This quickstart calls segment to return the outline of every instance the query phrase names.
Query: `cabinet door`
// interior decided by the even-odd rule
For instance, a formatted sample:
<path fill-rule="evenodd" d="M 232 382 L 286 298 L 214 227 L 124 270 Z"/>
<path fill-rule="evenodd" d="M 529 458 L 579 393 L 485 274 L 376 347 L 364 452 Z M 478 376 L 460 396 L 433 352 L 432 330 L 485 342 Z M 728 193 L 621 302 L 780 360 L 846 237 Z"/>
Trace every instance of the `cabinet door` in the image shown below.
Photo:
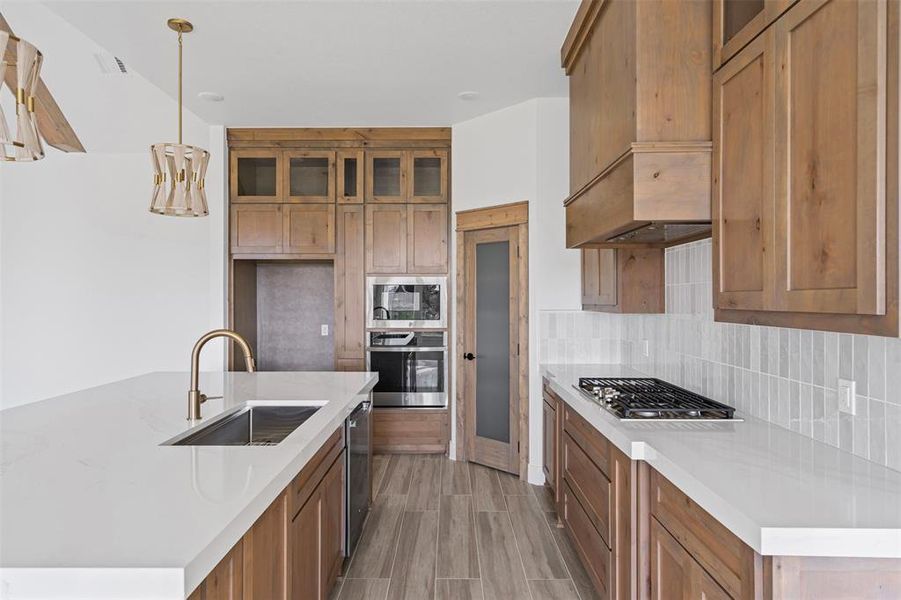
<path fill-rule="evenodd" d="M 867 315 L 885 314 L 886 192 L 887 1 L 881 0 L 862 2 L 830 0 L 799 2 L 775 23 L 776 64 L 780 66 L 776 78 L 776 225 L 777 309 L 787 311 Z"/>
<path fill-rule="evenodd" d="M 335 173 L 335 151 L 285 151 L 283 158 L 285 172 L 284 177 L 287 201 L 303 203 L 313 203 L 334 202 L 336 190 Z"/>
<path fill-rule="evenodd" d="M 281 170 L 282 155 L 280 150 L 255 150 L 242 149 L 230 151 L 230 171 L 229 176 L 230 198 L 231 202 L 264 203 L 282 201 L 283 196 Z"/>
<path fill-rule="evenodd" d="M 320 574 L 321 588 L 319 600 L 326 600 L 339 575 L 343 559 L 343 547 L 344 531 L 343 526 L 344 504 L 344 485 L 345 479 L 344 464 L 345 456 L 342 452 L 335 461 L 321 483 L 320 501 L 321 505 L 320 514 L 321 521 L 320 526 L 320 553 L 321 557 Z"/>
<path fill-rule="evenodd" d="M 365 174 L 366 186 L 366 202 L 383 203 L 391 203 L 406 202 L 408 198 L 408 153 L 404 151 L 366 151 L 366 170 Z"/>
<path fill-rule="evenodd" d="M 274 204 L 262 205 L 239 205 L 231 206 L 230 243 L 232 254 L 276 254 L 282 252 L 284 230 L 281 205 Z"/>
<path fill-rule="evenodd" d="M 585 249 L 581 251 L 582 265 L 582 306 L 615 306 L 617 302 L 617 278 L 616 249 Z"/>
<path fill-rule="evenodd" d="M 426 203 L 447 202 L 448 175 L 447 162 L 447 150 L 418 150 L 410 152 L 410 201 L 416 203 Z"/>
<path fill-rule="evenodd" d="M 407 272 L 413 274 L 443 274 L 448 272 L 448 220 L 446 204 L 418 205 L 414 204 L 408 206 L 408 225 L 409 229 L 407 255 L 408 261 Z"/>
<path fill-rule="evenodd" d="M 283 209 L 285 216 L 284 220 L 285 252 L 301 254 L 332 254 L 335 250 L 335 206 L 331 204 L 310 204 L 308 205 L 286 205 Z"/>
<path fill-rule="evenodd" d="M 797 0 L 713 0 L 713 15 L 714 71 L 726 62 L 774 21 Z"/>
<path fill-rule="evenodd" d="M 337 173 L 336 181 L 337 189 L 337 203 L 346 203 L 362 204 L 364 196 L 364 153 L 360 150 L 351 150 L 347 151 L 338 151 L 336 159 Z"/>
<path fill-rule="evenodd" d="M 290 525 L 290 536 L 292 549 L 290 570 L 291 574 L 291 600 L 319 600 L 321 587 L 321 547 L 319 541 L 322 505 L 318 489 L 311 496 L 293 519 Z"/>
<path fill-rule="evenodd" d="M 360 205 L 339 205 L 337 207 L 337 251 L 335 257 L 335 329 L 336 358 L 339 362 L 348 359 L 360 361 L 364 359 L 364 301 L 365 295 L 364 256 L 364 207 Z"/>
<path fill-rule="evenodd" d="M 651 599 L 659 600 L 730 600 L 730 596 L 721 588 L 676 540 L 656 519 L 650 518 L 650 539 Z"/>
<path fill-rule="evenodd" d="M 407 205 L 401 204 L 391 205 L 366 205 L 366 270 L 368 274 L 388 273 L 406 273 L 407 259 Z"/>
<path fill-rule="evenodd" d="M 288 574 L 286 570 L 287 562 L 287 495 L 283 492 L 260 517 L 242 539 L 243 551 L 243 568 L 244 598 L 250 600 L 263 598 L 275 600 L 287 598 L 287 588 Z"/>
<path fill-rule="evenodd" d="M 242 574 L 243 560 L 242 541 L 238 542 L 201 583 L 189 597 L 189 600 L 243 600 L 243 583 Z"/>
<path fill-rule="evenodd" d="M 546 397 L 543 403 L 543 434 L 544 438 L 543 455 L 543 469 L 547 485 L 554 490 L 555 478 L 555 466 L 556 444 L 555 436 L 556 420 L 556 409 L 549 403 L 549 399 Z"/>
<path fill-rule="evenodd" d="M 714 157 L 713 242 L 714 306 L 718 308 L 764 309 L 772 305 L 774 279 L 773 216 L 775 197 L 773 168 L 774 164 L 774 94 L 773 31 L 768 29 L 718 72 L 713 80 L 714 106 Z"/>

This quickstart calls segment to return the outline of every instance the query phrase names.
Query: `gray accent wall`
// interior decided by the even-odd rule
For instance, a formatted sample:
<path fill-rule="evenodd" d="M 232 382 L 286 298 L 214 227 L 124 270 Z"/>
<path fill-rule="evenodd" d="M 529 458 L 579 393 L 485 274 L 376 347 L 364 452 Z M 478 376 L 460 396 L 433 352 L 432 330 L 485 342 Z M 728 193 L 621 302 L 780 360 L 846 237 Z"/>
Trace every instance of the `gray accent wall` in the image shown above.
<path fill-rule="evenodd" d="M 264 263 L 257 264 L 257 306 L 258 368 L 263 371 L 299 371 L 334 370 L 334 271 L 332 262 Z M 328 325 L 328 336 L 321 336 L 321 325 Z"/>

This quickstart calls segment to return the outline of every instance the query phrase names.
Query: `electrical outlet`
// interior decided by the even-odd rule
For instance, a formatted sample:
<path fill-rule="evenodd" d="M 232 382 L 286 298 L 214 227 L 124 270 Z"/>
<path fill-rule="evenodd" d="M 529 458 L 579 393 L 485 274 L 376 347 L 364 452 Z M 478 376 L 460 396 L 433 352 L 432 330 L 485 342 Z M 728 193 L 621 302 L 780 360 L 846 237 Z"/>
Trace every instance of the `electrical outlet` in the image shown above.
<path fill-rule="evenodd" d="M 328 336 L 329 330 L 329 328 L 327 324 L 322 324 L 321 327 L 321 336 Z"/>
<path fill-rule="evenodd" d="M 641 347 L 642 355 L 645 357 L 649 357 L 649 342 L 647 339 L 643 339 L 641 343 Z"/>
<path fill-rule="evenodd" d="M 839 412 L 852 415 L 856 415 L 856 382 L 852 380 L 848 380 L 839 378 L 838 381 L 837 391 Z"/>

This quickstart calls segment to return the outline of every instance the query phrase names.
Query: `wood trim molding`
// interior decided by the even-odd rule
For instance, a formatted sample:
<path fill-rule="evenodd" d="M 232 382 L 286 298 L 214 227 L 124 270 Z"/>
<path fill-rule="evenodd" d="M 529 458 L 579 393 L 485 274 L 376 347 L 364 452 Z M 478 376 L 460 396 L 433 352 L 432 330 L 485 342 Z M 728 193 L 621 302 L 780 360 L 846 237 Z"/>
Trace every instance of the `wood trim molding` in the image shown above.
<path fill-rule="evenodd" d="M 519 478 L 527 481 L 530 451 L 529 438 L 529 374 L 530 370 L 529 335 L 529 288 L 528 201 L 457 212 L 455 295 L 455 349 L 457 358 L 454 367 L 456 375 L 455 404 L 455 436 L 456 460 L 467 461 L 466 418 L 465 395 L 467 387 L 465 383 L 466 371 L 461 357 L 464 351 L 466 319 L 465 269 L 466 265 L 465 238 L 467 231 L 516 226 L 520 253 L 519 268 L 520 289 L 518 310 L 519 314 L 518 332 L 519 354 L 518 390 L 519 394 Z"/>
<path fill-rule="evenodd" d="M 35 94 L 35 112 L 39 133 L 47 144 L 64 152 L 74 152 L 85 153 L 85 149 L 51 93 L 41 77 L 38 82 Z M 15 94 L 16 82 L 16 71 L 12 68 L 6 68 L 4 76 L 6 84 Z M 17 58 L 17 50 L 14 42 L 7 45 L 5 60 L 9 63 L 15 63 Z M 14 34 L 5 18 L 0 13 L 0 29 L 12 35 Z"/>
<path fill-rule="evenodd" d="M 456 231 L 461 232 L 517 225 L 528 223 L 528 201 L 517 202 L 489 207 L 460 211 L 456 212 Z"/>
<path fill-rule="evenodd" d="M 561 63 L 567 75 L 571 74 L 572 67 L 583 47 L 593 26 L 601 12 L 606 0 L 583 0 L 578 9 L 561 49 Z"/>
<path fill-rule="evenodd" d="M 229 143 L 236 141 L 269 142 L 333 142 L 342 141 L 365 145 L 369 142 L 378 141 L 391 141 L 395 142 L 422 141 L 450 144 L 451 138 L 451 128 L 447 127 L 372 128 L 337 128 L 227 128 L 227 139 Z"/>

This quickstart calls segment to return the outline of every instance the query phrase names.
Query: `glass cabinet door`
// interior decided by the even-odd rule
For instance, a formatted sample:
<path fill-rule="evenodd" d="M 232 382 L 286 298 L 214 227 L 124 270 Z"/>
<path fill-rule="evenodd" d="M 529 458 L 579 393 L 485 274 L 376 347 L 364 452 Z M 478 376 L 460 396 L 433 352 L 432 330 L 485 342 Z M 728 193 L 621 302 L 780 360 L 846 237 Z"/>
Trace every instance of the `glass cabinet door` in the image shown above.
<path fill-rule="evenodd" d="M 336 160 L 337 168 L 337 199 L 338 203 L 357 204 L 363 203 L 363 151 L 351 150 L 349 151 L 338 151 Z"/>
<path fill-rule="evenodd" d="M 764 11 L 764 0 L 723 0 L 722 5 L 722 41 L 724 45 L 733 39 L 739 31 L 751 22 L 756 16 Z"/>
<path fill-rule="evenodd" d="M 286 179 L 288 201 L 295 202 L 310 202 L 314 203 L 333 202 L 335 198 L 335 153 L 331 151 L 286 151 L 285 156 Z"/>
<path fill-rule="evenodd" d="M 369 202 L 398 203 L 407 201 L 407 170 L 406 151 L 372 151 L 367 153 L 366 176 L 367 191 L 365 199 Z"/>
<path fill-rule="evenodd" d="M 447 151 L 442 150 L 411 151 L 411 201 L 427 203 L 447 202 Z"/>
<path fill-rule="evenodd" d="M 275 202 L 280 201 L 282 194 L 280 171 L 281 155 L 280 150 L 239 150 L 231 150 L 230 159 L 231 164 L 230 173 L 230 197 L 232 202 Z"/>

